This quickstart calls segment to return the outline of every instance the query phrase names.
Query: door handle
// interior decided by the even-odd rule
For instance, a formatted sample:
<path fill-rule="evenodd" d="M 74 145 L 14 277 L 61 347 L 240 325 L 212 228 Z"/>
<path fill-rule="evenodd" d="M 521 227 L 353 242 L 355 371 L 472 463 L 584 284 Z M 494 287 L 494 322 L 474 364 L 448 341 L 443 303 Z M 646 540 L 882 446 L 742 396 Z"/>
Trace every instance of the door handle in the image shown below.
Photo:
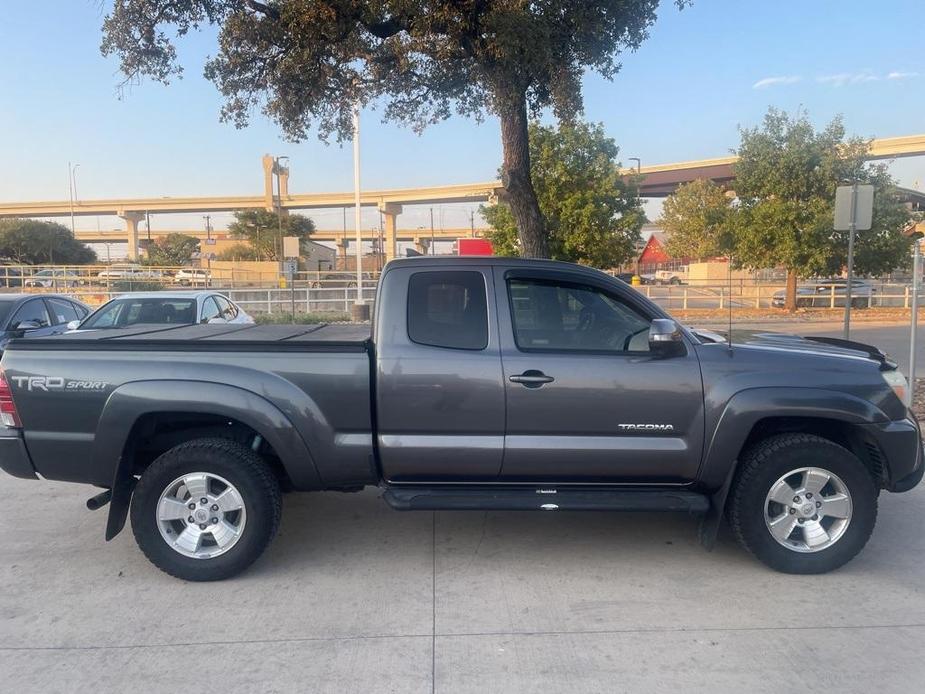
<path fill-rule="evenodd" d="M 529 388 L 537 388 L 547 383 L 554 382 L 554 378 L 546 375 L 542 372 L 537 370 L 526 370 L 523 374 L 510 376 L 508 380 L 514 383 L 519 383 Z"/>

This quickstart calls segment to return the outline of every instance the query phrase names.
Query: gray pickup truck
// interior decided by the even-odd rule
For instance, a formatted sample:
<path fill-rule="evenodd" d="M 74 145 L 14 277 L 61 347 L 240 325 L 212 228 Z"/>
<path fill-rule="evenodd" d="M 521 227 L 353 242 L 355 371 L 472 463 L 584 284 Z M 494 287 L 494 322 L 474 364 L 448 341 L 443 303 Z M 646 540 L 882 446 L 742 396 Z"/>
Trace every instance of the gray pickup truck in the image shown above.
<path fill-rule="evenodd" d="M 731 345 L 720 335 L 683 328 L 637 291 L 601 272 L 565 263 L 497 258 L 424 258 L 396 260 L 386 267 L 380 283 L 371 336 L 367 325 L 146 326 L 13 341 L 0 361 L 0 467 L 15 476 L 87 483 L 103 489 L 87 506 L 109 505 L 107 540 L 119 533 L 129 515 L 137 543 L 155 566 L 187 580 L 215 580 L 237 574 L 258 558 L 278 530 L 282 491 L 354 491 L 376 484 L 386 502 L 398 510 L 586 510 L 681 511 L 700 516 L 700 541 L 710 547 L 724 515 L 743 546 L 775 570 L 815 574 L 841 566 L 861 550 L 874 528 L 879 491 L 905 492 L 920 482 L 924 470 L 919 425 L 904 403 L 905 378 L 881 351 L 857 342 L 770 334 L 744 334 Z"/>

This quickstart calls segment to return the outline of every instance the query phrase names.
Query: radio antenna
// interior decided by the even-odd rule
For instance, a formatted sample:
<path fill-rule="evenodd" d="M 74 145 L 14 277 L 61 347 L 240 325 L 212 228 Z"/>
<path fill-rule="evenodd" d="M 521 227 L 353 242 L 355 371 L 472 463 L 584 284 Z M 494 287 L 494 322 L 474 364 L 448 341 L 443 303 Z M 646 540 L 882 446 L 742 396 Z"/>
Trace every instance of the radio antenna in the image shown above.
<path fill-rule="evenodd" d="M 733 259 L 731 254 L 728 254 L 727 259 L 727 274 L 728 296 L 728 332 L 727 339 L 728 349 L 731 354 L 732 348 L 732 325 L 733 321 L 732 300 L 732 279 L 731 270 Z"/>

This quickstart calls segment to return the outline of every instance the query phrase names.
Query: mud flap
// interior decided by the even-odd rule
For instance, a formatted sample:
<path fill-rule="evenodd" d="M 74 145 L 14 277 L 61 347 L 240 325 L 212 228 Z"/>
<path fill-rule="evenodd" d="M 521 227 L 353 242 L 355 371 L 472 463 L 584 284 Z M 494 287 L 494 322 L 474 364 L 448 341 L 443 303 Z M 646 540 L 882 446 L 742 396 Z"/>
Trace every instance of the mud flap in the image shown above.
<path fill-rule="evenodd" d="M 707 551 L 711 551 L 715 546 L 720 524 L 723 518 L 726 501 L 733 481 L 738 462 L 737 460 L 732 463 L 723 486 L 710 496 L 710 508 L 703 516 L 700 523 L 698 533 L 700 543 Z"/>
<path fill-rule="evenodd" d="M 127 470 L 123 470 L 123 465 L 120 460 L 113 482 L 112 491 L 105 538 L 107 542 L 113 539 L 123 530 L 127 518 L 132 495 L 137 479 Z"/>

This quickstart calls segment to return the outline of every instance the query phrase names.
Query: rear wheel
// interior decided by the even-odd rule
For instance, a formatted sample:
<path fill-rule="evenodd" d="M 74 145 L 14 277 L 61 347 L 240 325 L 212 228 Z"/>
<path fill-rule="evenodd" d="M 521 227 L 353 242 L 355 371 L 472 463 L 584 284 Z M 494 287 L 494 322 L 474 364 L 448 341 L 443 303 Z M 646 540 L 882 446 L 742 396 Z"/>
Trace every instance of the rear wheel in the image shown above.
<path fill-rule="evenodd" d="M 859 553 L 871 535 L 877 516 L 877 490 L 870 473 L 861 461 L 848 450 L 826 439 L 809 434 L 793 433 L 769 437 L 749 449 L 742 458 L 727 508 L 730 523 L 739 543 L 772 569 L 788 573 L 808 574 L 823 573 L 840 567 Z"/>
<path fill-rule="evenodd" d="M 145 470 L 134 492 L 131 508 L 131 520 L 136 542 L 151 562 L 168 574 L 190 581 L 207 581 L 228 578 L 244 570 L 262 554 L 277 532 L 281 514 L 281 495 L 277 479 L 263 460 L 248 448 L 227 439 L 204 438 L 183 443 L 161 455 Z"/>

